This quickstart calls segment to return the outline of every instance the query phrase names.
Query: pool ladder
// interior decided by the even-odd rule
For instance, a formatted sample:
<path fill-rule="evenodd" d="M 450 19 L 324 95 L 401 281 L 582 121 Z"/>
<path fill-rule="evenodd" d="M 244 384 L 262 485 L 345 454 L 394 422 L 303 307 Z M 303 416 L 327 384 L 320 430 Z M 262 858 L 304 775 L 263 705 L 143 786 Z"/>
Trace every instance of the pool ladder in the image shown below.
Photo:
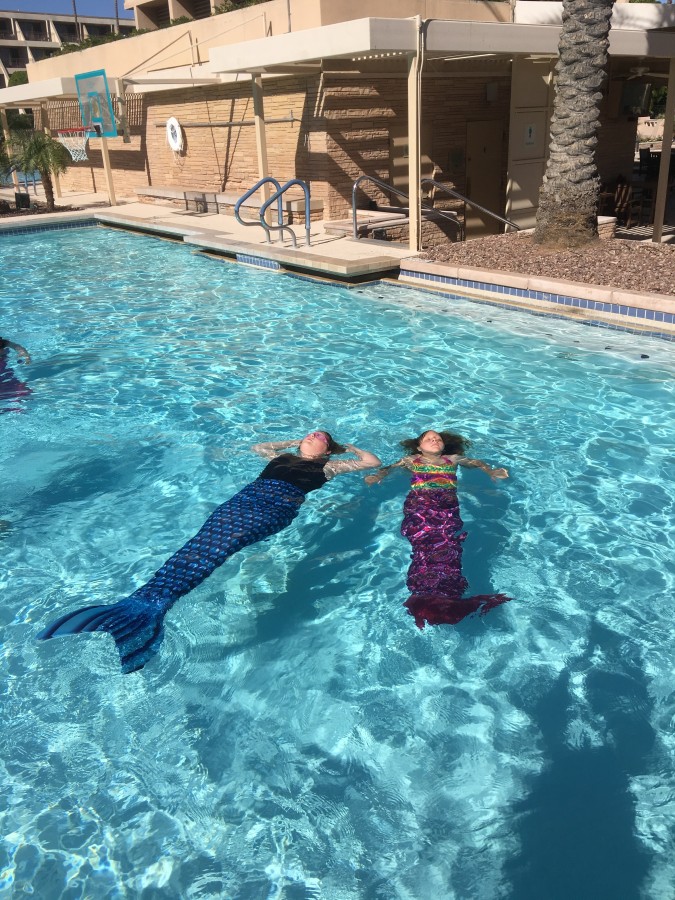
<path fill-rule="evenodd" d="M 265 230 L 267 243 L 272 243 L 272 231 L 278 231 L 282 242 L 284 232 L 289 232 L 292 242 L 293 248 L 297 248 L 297 239 L 295 233 L 291 227 L 283 223 L 283 209 L 282 196 L 291 187 L 298 186 L 302 188 L 305 200 L 305 245 L 310 247 L 310 189 L 308 184 L 302 180 L 294 178 L 281 185 L 278 180 L 270 176 L 266 176 L 260 180 L 240 197 L 234 208 L 234 216 L 240 224 L 246 226 L 260 226 Z M 259 221 L 244 221 L 240 215 L 240 209 L 243 203 L 265 184 L 272 184 L 275 188 L 275 192 L 259 208 Z M 267 210 L 275 203 L 277 204 L 277 225 L 269 224 L 266 219 Z"/>

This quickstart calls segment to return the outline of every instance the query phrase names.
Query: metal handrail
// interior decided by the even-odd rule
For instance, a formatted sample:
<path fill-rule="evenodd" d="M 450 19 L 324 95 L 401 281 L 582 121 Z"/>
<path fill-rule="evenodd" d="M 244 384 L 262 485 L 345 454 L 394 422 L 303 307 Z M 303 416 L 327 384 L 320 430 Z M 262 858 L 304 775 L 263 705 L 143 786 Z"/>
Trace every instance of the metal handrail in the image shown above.
<path fill-rule="evenodd" d="M 307 183 L 299 179 L 294 178 L 285 183 L 283 186 L 277 188 L 276 193 L 263 203 L 260 209 L 260 219 L 262 225 L 268 207 L 278 200 L 281 209 L 281 196 L 291 187 L 296 186 L 300 186 L 303 190 L 305 198 L 305 234 L 306 246 L 311 246 L 310 235 L 311 226 L 310 219 L 310 189 Z M 295 234 L 289 226 L 283 225 L 280 220 L 280 224 L 276 226 L 270 226 L 265 222 L 263 227 L 279 230 L 283 236 L 283 230 L 288 230 L 291 234 L 294 248 L 297 248 L 297 242 Z"/>
<path fill-rule="evenodd" d="M 352 190 L 352 206 L 353 228 L 353 237 L 358 240 L 358 233 L 356 209 L 356 192 L 361 183 L 365 181 L 369 181 L 384 189 L 389 191 L 406 200 L 409 200 L 409 196 L 398 189 L 372 176 L 362 175 L 354 182 Z"/>
<path fill-rule="evenodd" d="M 247 227 L 260 225 L 265 229 L 267 243 L 271 243 L 271 234 L 270 227 L 263 219 L 259 222 L 253 221 L 244 221 L 239 214 L 239 210 L 242 204 L 263 185 L 266 183 L 272 183 L 278 191 L 282 188 L 280 184 L 274 177 L 266 176 L 260 180 L 241 197 L 236 203 L 234 209 L 234 214 L 237 221 L 242 225 Z M 278 221 L 281 225 L 283 221 L 283 206 L 279 194 L 278 199 Z"/>
<path fill-rule="evenodd" d="M 363 181 L 369 181 L 384 189 L 389 191 L 409 202 L 409 195 L 400 190 L 373 176 L 362 175 L 354 182 L 352 192 L 353 237 L 358 240 L 358 232 L 356 202 L 356 193 L 358 188 Z M 456 225 L 463 237 L 463 228 L 456 215 L 440 210 L 432 210 L 422 207 L 420 212 L 432 212 L 437 216 L 446 219 Z"/>
<path fill-rule="evenodd" d="M 519 231 L 520 227 L 515 223 L 491 211 L 461 194 L 430 178 L 426 178 L 421 181 L 422 188 L 426 185 L 431 185 L 443 191 L 453 197 L 460 200 L 512 228 Z"/>

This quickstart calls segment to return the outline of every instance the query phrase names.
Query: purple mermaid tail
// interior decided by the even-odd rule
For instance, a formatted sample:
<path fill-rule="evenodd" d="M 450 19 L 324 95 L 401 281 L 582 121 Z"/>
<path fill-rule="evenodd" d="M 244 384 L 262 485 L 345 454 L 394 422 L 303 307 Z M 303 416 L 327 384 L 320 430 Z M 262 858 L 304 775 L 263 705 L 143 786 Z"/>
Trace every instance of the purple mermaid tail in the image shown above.
<path fill-rule="evenodd" d="M 410 491 L 404 505 L 404 516 L 401 532 L 412 545 L 412 561 L 408 571 L 407 585 L 412 594 L 404 604 L 413 617 L 418 628 L 423 629 L 426 624 L 456 624 L 475 611 L 484 616 L 490 609 L 512 599 L 500 593 L 462 597 L 468 586 L 461 569 L 462 544 L 466 537 L 455 490 L 418 489 Z"/>
<path fill-rule="evenodd" d="M 17 400 L 21 400 L 29 396 L 33 392 L 26 384 L 18 379 L 12 369 L 7 364 L 6 360 L 0 354 L 0 401 Z M 0 413 L 21 411 L 20 407 L 5 407 L 0 409 Z"/>

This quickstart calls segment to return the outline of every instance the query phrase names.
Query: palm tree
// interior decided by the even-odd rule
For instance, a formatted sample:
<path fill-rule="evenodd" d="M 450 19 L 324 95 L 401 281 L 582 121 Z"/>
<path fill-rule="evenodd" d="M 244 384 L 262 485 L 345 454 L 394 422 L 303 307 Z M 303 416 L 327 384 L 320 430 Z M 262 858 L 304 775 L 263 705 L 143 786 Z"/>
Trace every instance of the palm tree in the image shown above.
<path fill-rule="evenodd" d="M 614 0 L 563 0 L 563 22 L 559 45 L 548 161 L 544 181 L 540 190 L 534 242 L 550 246 L 580 247 L 597 238 L 597 211 L 600 182 L 595 160 L 599 126 L 599 108 L 602 97 L 601 89 L 606 77 L 610 24 Z"/>
<path fill-rule="evenodd" d="M 70 161 L 70 156 L 63 145 L 43 132 L 39 131 L 30 131 L 25 133 L 17 132 L 12 133 L 10 145 L 10 158 L 13 165 L 24 172 L 33 172 L 37 170 L 40 174 L 45 194 L 47 212 L 53 212 L 55 208 L 52 176 L 61 174 L 65 172 Z"/>
<path fill-rule="evenodd" d="M 5 176 L 10 175 L 12 168 L 12 163 L 10 159 L 6 142 L 3 139 L 0 143 L 0 175 Z"/>

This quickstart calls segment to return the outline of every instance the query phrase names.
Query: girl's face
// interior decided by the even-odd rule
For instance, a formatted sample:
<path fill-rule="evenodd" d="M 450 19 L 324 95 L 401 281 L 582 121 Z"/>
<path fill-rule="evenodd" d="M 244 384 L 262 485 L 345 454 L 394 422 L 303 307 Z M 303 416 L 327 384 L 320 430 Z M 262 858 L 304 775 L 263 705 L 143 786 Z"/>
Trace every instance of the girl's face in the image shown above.
<path fill-rule="evenodd" d="M 328 440 L 325 434 L 320 431 L 316 431 L 309 434 L 300 442 L 299 449 L 301 455 L 307 458 L 317 458 L 323 456 L 328 455 Z"/>
<path fill-rule="evenodd" d="M 444 444 L 443 439 L 440 434 L 434 431 L 427 431 L 420 440 L 418 445 L 420 452 L 432 455 L 441 454 L 443 450 Z"/>

